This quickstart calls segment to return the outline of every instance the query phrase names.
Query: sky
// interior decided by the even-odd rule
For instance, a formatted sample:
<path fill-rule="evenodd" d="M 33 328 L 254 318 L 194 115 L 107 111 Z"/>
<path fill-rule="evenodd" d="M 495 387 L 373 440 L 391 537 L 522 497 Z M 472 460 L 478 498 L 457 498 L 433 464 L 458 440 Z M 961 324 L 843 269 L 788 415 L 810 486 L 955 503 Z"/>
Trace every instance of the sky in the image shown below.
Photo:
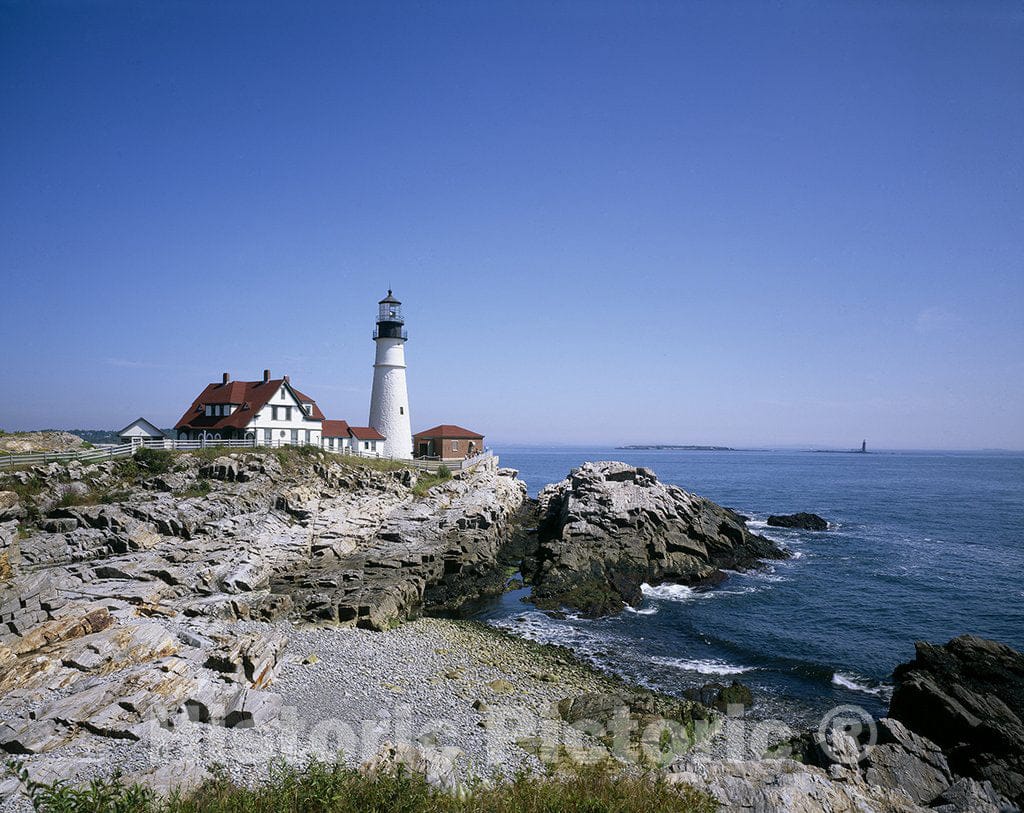
<path fill-rule="evenodd" d="M 776 446 L 972 449 L 1024 447 L 1024 6 L 1017 2 L 739 2 L 89 2 L 0 2 L 0 428 L 119 428 L 138 416 L 171 427 L 203 387 L 226 371 L 239 380 L 286 374 L 331 417 L 366 423 L 371 382 L 376 304 L 390 286 L 404 303 L 413 431 L 444 422 L 470 426 L 497 444 L 665 443 Z"/>

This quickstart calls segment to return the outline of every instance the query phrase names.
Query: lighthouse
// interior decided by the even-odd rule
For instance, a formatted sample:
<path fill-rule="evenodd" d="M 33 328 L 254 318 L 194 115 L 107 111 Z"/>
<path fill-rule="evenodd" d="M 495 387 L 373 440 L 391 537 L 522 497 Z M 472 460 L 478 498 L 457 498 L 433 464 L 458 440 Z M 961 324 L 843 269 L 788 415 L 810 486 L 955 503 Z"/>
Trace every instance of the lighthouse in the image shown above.
<path fill-rule="evenodd" d="M 384 436 L 383 451 L 384 456 L 405 459 L 412 459 L 412 439 L 406 378 L 404 345 L 408 337 L 401 310 L 401 302 L 397 300 L 389 289 L 386 297 L 379 302 L 378 321 L 373 335 L 376 351 L 369 417 L 369 425 Z"/>

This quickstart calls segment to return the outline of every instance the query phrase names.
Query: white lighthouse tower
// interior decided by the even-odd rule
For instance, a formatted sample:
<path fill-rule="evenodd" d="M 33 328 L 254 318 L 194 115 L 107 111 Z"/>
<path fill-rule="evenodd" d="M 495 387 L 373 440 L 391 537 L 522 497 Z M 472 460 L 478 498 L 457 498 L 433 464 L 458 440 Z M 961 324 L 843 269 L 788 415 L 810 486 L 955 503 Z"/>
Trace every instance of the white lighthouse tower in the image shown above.
<path fill-rule="evenodd" d="M 389 288 L 387 297 L 380 301 L 377 325 L 373 335 L 376 346 L 376 352 L 369 418 L 369 425 L 387 438 L 382 445 L 384 456 L 405 459 L 412 458 L 412 438 L 406 378 L 406 368 L 404 350 L 407 335 L 401 311 L 401 303 L 394 298 Z"/>

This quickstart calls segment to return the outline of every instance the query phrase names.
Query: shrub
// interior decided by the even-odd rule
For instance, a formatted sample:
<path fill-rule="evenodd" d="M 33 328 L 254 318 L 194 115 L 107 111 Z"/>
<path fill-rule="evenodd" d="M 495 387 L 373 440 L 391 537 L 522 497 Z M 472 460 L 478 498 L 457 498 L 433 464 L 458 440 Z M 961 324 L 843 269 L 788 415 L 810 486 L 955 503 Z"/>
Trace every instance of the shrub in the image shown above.
<path fill-rule="evenodd" d="M 15 478 L 11 478 L 4 484 L 3 488 L 15 492 L 21 502 L 29 502 L 42 491 L 46 483 L 44 479 L 37 474 L 33 474 L 23 483 Z"/>
<path fill-rule="evenodd" d="M 144 447 L 137 450 L 132 458 L 138 467 L 143 470 L 148 474 L 158 474 L 167 472 L 171 467 L 173 460 L 173 454 L 169 450 L 155 449 Z"/>
<path fill-rule="evenodd" d="M 434 487 L 451 479 L 451 472 L 446 467 L 441 466 L 436 473 L 426 474 L 421 474 L 418 478 L 416 484 L 412 489 L 415 496 L 420 497 L 425 496 Z"/>
<path fill-rule="evenodd" d="M 209 481 L 205 479 L 200 479 L 192 486 L 179 492 L 175 492 L 175 496 L 182 498 L 202 497 L 208 495 L 211 490 L 211 485 Z"/>
<path fill-rule="evenodd" d="M 578 766 L 563 774 L 544 776 L 521 774 L 490 786 L 472 785 L 457 796 L 431 786 L 422 776 L 402 771 L 368 777 L 353 769 L 314 761 L 301 768 L 284 765 L 273 766 L 268 781 L 251 789 L 238 786 L 222 770 L 194 791 L 158 799 L 152 791 L 125 783 L 116 776 L 108 780 L 95 780 L 84 789 L 75 789 L 61 783 L 48 785 L 31 782 L 21 764 L 12 760 L 7 765 L 21 780 L 37 811 L 67 811 L 71 813 L 304 813 L 354 813 L 396 811 L 403 813 L 556 813 L 564 810 L 585 813 L 712 813 L 718 807 L 711 797 L 687 785 L 669 785 L 661 775 L 623 774 L 606 764 Z"/>
<path fill-rule="evenodd" d="M 84 494 L 67 487 L 62 493 L 57 505 L 60 507 L 69 507 L 79 505 L 92 504 L 94 501 L 94 495 L 88 492 Z"/>
<path fill-rule="evenodd" d="M 75 788 L 61 781 L 49 784 L 33 781 L 22 763 L 12 759 L 7 762 L 7 769 L 20 780 L 24 794 L 29 798 L 35 811 L 43 813 L 148 813 L 160 810 L 160 801 L 153 791 L 137 784 L 127 785 L 116 772 L 112 777 L 94 779 L 84 788 Z"/>

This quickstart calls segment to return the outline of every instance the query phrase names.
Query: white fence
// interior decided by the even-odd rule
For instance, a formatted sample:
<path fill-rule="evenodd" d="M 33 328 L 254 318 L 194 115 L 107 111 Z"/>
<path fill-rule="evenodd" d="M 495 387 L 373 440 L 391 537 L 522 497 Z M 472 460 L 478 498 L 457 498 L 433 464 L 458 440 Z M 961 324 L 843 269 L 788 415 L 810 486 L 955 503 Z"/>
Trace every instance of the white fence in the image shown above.
<path fill-rule="evenodd" d="M 0 468 L 8 468 L 13 466 L 32 465 L 74 460 L 75 459 L 85 462 L 94 462 L 133 454 L 134 448 L 132 444 L 124 444 L 115 446 L 107 446 L 64 452 L 31 453 L 0 456 Z"/>
<path fill-rule="evenodd" d="M 181 440 L 165 438 L 161 439 L 138 439 L 130 443 L 63 452 L 30 453 L 0 456 L 0 469 L 76 460 L 83 462 L 93 462 L 133 455 L 140 448 L 161 449 L 175 451 L 190 451 L 202 449 L 229 449 L 266 447 L 283 448 L 294 445 L 277 441 L 270 443 L 258 443 L 253 439 L 207 440 Z M 426 471 L 438 471 L 442 466 L 454 471 L 467 469 L 492 456 L 492 452 L 486 448 L 482 453 L 464 460 L 448 461 L 412 459 L 395 461 Z M 348 449 L 340 450 L 331 450 L 315 444 L 309 444 L 327 453 L 348 456 L 356 456 L 387 460 L 377 453 L 365 453 Z"/>

